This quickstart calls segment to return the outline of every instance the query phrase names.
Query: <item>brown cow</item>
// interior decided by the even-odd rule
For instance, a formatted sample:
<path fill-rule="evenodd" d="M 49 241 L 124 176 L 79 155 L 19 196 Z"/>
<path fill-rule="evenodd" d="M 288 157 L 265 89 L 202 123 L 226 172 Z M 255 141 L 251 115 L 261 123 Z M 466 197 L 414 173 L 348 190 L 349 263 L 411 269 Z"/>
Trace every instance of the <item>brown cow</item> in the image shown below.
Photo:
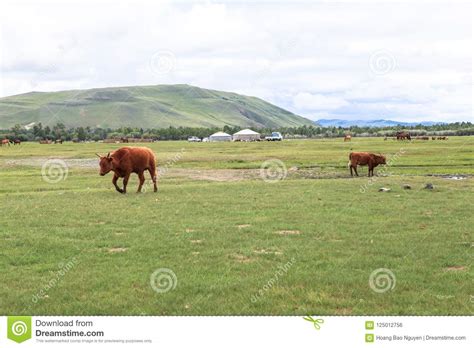
<path fill-rule="evenodd" d="M 348 166 L 350 169 L 351 176 L 353 176 L 353 168 L 357 177 L 358 175 L 357 170 L 357 166 L 360 165 L 364 166 L 368 164 L 368 175 L 369 177 L 374 175 L 373 170 L 376 167 L 380 164 L 386 164 L 386 160 L 385 156 L 375 154 L 366 152 L 353 152 L 349 154 L 349 161 Z"/>
<path fill-rule="evenodd" d="M 345 135 L 344 140 L 344 142 L 349 141 L 351 141 L 351 137 L 352 139 L 351 135 Z"/>
<path fill-rule="evenodd" d="M 10 140 L 8 139 L 2 139 L 1 142 L 1 146 L 10 146 Z"/>
<path fill-rule="evenodd" d="M 96 155 L 100 158 L 100 175 L 103 176 L 112 171 L 114 172 L 114 176 L 112 182 L 118 192 L 126 194 L 126 187 L 131 173 L 135 173 L 138 174 L 140 182 L 137 192 L 141 192 L 141 189 L 145 181 L 144 171 L 148 169 L 154 184 L 154 192 L 157 192 L 156 175 L 156 161 L 155 156 L 151 149 L 144 147 L 123 147 L 110 154 L 109 152 L 107 156 Z M 123 189 L 118 187 L 117 182 L 118 178 L 123 178 Z"/>

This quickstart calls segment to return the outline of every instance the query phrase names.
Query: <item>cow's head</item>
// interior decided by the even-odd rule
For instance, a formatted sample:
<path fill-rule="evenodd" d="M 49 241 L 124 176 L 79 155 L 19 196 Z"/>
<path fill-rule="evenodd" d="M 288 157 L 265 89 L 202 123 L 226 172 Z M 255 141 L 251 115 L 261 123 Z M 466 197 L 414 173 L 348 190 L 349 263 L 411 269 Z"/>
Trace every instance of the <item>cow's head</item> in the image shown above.
<path fill-rule="evenodd" d="M 100 158 L 99 162 L 100 168 L 100 175 L 103 176 L 110 172 L 113 168 L 112 163 L 113 158 L 111 156 L 109 152 L 107 155 L 108 156 L 100 156 L 99 154 L 95 154 Z"/>
<path fill-rule="evenodd" d="M 386 164 L 386 157 L 382 155 L 378 154 L 380 155 L 375 155 L 376 163 L 379 164 Z"/>

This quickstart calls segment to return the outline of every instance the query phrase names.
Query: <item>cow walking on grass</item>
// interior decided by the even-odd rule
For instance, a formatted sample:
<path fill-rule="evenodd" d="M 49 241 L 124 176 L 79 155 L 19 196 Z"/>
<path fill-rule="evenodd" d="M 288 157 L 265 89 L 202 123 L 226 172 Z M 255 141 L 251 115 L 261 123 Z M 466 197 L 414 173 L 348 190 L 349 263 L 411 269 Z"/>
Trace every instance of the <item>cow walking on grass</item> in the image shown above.
<path fill-rule="evenodd" d="M 151 149 L 144 147 L 139 147 L 135 148 L 131 147 L 123 147 L 112 153 L 109 153 L 105 156 L 96 155 L 100 158 L 100 175 L 103 176 L 112 171 L 114 172 L 114 176 L 112 182 L 118 192 L 125 194 L 130 175 L 134 173 L 138 174 L 139 180 L 139 184 L 137 192 L 141 192 L 142 187 L 145 181 L 144 171 L 146 170 L 150 173 L 154 186 L 154 192 L 157 192 L 157 186 L 156 161 L 155 156 Z M 117 182 L 118 178 L 123 178 L 123 189 L 118 187 Z"/>
<path fill-rule="evenodd" d="M 351 152 L 349 155 L 349 161 L 348 166 L 350 169 L 351 176 L 353 176 L 353 169 L 357 177 L 358 176 L 357 167 L 359 165 L 363 166 L 368 165 L 368 175 L 369 177 L 374 175 L 373 170 L 376 167 L 380 164 L 386 164 L 386 160 L 385 156 L 366 152 Z"/>

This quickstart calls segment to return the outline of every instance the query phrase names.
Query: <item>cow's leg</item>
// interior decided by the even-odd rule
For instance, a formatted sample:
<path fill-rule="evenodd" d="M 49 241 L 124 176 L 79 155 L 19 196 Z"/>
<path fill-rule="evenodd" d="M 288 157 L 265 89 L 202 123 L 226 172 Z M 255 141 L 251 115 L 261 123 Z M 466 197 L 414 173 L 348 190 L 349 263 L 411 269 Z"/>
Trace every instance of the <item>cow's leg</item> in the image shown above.
<path fill-rule="evenodd" d="M 129 173 L 125 175 L 123 179 L 123 192 L 121 192 L 125 194 L 126 192 L 126 187 L 128 183 L 130 175 L 130 173 Z"/>
<path fill-rule="evenodd" d="M 353 177 L 353 169 L 351 164 L 349 164 L 349 166 L 351 177 Z"/>
<path fill-rule="evenodd" d="M 143 185 L 145 181 L 145 179 L 143 171 L 138 173 L 139 180 L 139 184 L 138 188 L 137 193 L 140 193 Z"/>
<path fill-rule="evenodd" d="M 357 165 L 353 167 L 354 169 L 354 173 L 355 171 L 356 176 L 359 176 L 357 170 Z"/>
<path fill-rule="evenodd" d="M 117 174 L 114 174 L 114 178 L 113 176 L 112 182 L 118 192 L 123 193 L 123 190 L 122 189 L 118 187 L 117 182 L 117 181 L 119 177 Z"/>
<path fill-rule="evenodd" d="M 157 185 L 156 168 L 154 164 L 148 169 L 148 170 L 152 179 L 154 186 L 154 192 L 157 192 Z"/>

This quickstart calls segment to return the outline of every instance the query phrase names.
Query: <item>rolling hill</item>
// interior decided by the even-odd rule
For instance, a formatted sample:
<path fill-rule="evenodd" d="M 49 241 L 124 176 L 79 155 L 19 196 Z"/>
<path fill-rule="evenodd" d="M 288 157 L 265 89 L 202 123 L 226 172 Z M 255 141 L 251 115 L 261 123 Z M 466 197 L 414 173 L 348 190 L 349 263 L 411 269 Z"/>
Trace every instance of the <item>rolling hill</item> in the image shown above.
<path fill-rule="evenodd" d="M 0 98 L 0 129 L 10 128 L 17 124 L 24 125 L 40 122 L 44 125 L 53 125 L 62 121 L 67 127 L 84 126 L 109 128 L 126 127 L 161 128 L 172 126 L 199 127 L 221 127 L 225 125 L 256 128 L 312 125 L 311 121 L 255 97 L 244 96 L 234 93 L 205 89 L 188 85 L 158 85 L 152 86 L 117 87 L 82 90 L 75 90 L 55 92 L 35 92 Z"/>

